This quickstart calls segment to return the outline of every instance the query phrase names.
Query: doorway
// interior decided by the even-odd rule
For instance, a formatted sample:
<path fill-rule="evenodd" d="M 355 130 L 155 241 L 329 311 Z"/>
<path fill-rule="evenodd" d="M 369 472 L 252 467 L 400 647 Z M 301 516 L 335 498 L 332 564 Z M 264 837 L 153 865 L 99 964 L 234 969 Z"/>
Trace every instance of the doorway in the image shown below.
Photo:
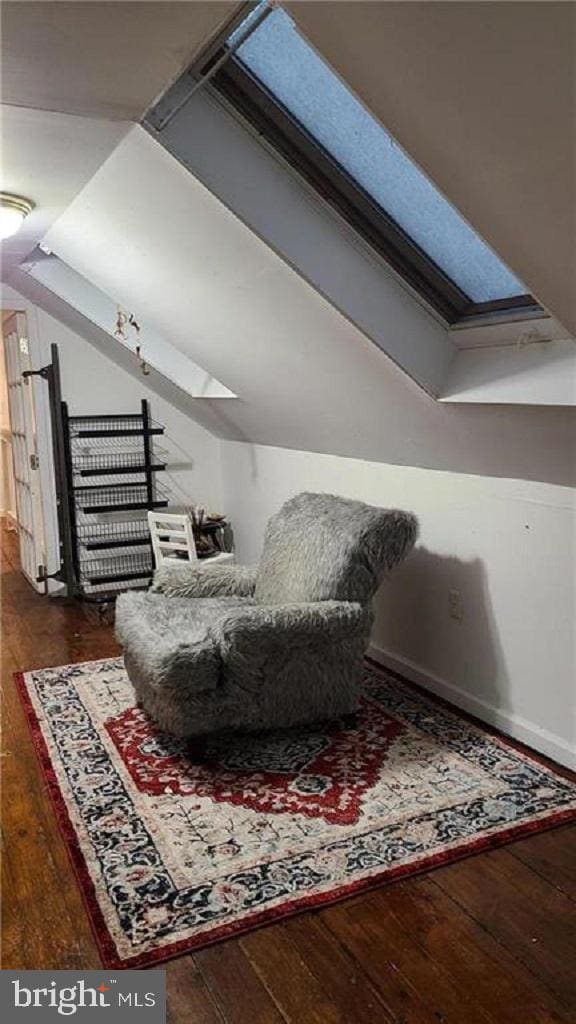
<path fill-rule="evenodd" d="M 22 377 L 23 372 L 32 369 L 26 315 L 21 312 L 4 312 L 2 321 L 3 355 L 7 396 L 7 410 L 3 410 L 3 417 L 6 421 L 5 436 L 9 436 L 12 464 L 13 510 L 18 536 L 22 572 L 36 591 L 44 592 L 44 586 L 38 579 L 46 562 L 46 550 L 40 481 L 34 391 L 30 381 Z M 4 484 L 4 490 L 9 489 L 10 482 Z"/>

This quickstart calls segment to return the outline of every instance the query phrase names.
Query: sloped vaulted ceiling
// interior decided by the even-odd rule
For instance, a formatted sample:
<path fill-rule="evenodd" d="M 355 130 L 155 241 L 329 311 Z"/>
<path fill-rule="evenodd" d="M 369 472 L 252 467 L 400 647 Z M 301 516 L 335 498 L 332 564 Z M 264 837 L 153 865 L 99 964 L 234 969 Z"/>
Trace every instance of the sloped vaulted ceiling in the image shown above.
<path fill-rule="evenodd" d="M 53 3 L 42 0 L 8 0 L 2 3 L 2 103 L 93 117 L 134 120 L 140 118 L 156 97 L 194 56 L 237 6 L 234 0 L 126 0 L 59 0 Z"/>
<path fill-rule="evenodd" d="M 234 0 L 175 2 L 168 0 L 94 2 L 87 0 L 48 2 L 6 0 L 1 6 L 0 133 L 3 189 L 30 197 L 37 205 L 18 234 L 2 243 L 1 273 L 4 280 L 44 235 L 51 222 L 64 210 L 113 149 L 133 121 L 139 119 L 153 101 L 236 9 Z"/>
<path fill-rule="evenodd" d="M 573 333 L 576 329 L 576 4 L 569 2 L 341 2 L 289 1 L 285 5 L 307 37 L 473 225 L 549 310 Z"/>
<path fill-rule="evenodd" d="M 560 409 L 448 408 L 430 398 L 183 167 L 142 129 L 135 126 L 46 237 L 51 250 L 169 339 L 171 343 L 233 389 L 239 397 L 214 409 L 220 437 L 411 465 L 567 482 L 573 480 L 573 459 L 567 459 L 571 441 L 571 422 Z M 424 320 L 420 308 L 414 303 L 398 311 L 390 329 L 431 335 L 436 326 Z"/>
<path fill-rule="evenodd" d="M 184 353 L 233 388 L 238 398 L 226 403 L 197 400 L 213 407 L 215 432 L 224 437 L 387 462 L 467 472 L 572 482 L 574 473 L 572 421 L 562 409 L 444 407 L 423 392 L 374 345 L 141 128 L 134 126 L 46 237 L 55 253 L 113 298 L 134 311 Z M 415 334 L 432 345 L 440 328 L 407 294 L 393 303 L 398 315 L 383 318 L 385 331 L 400 334 L 408 345 Z M 536 293 L 545 300 L 542 286 Z"/>

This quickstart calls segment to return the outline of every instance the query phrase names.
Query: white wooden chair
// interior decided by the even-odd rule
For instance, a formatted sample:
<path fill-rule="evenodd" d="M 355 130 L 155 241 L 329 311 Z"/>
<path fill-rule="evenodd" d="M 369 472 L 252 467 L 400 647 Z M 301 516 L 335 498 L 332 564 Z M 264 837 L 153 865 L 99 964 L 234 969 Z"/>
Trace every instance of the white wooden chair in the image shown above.
<path fill-rule="evenodd" d="M 154 512 L 148 511 L 148 521 L 156 568 L 167 560 L 187 561 L 195 564 L 195 567 L 200 569 L 208 565 L 234 562 L 234 554 L 227 552 L 221 552 L 199 560 L 194 539 L 191 519 L 187 514 L 183 513 Z"/>

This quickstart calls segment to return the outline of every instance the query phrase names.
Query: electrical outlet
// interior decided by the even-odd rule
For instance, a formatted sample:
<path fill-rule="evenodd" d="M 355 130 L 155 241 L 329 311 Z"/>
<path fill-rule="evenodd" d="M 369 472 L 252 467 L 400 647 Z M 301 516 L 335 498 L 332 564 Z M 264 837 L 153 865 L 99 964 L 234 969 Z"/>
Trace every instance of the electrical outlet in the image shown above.
<path fill-rule="evenodd" d="M 457 621 L 461 622 L 464 617 L 464 610 L 460 591 L 452 588 L 448 593 L 448 610 L 449 616 Z"/>

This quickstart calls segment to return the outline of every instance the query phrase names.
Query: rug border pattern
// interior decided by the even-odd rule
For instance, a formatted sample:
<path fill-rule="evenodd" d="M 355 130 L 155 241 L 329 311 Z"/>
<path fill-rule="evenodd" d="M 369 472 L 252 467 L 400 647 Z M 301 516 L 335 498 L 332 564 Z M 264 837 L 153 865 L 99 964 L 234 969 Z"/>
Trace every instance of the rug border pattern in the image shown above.
<path fill-rule="evenodd" d="M 457 846 L 398 865 L 385 867 L 371 875 L 323 892 L 300 896 L 286 901 L 280 905 L 245 915 L 242 919 L 216 926 L 198 935 L 166 944 L 160 948 L 127 958 L 119 956 L 114 939 L 109 930 L 99 903 L 91 876 L 52 763 L 52 758 L 25 679 L 26 674 L 110 661 L 116 659 L 106 658 L 90 662 L 80 662 L 14 673 L 14 677 L 31 733 L 34 747 L 87 914 L 103 965 L 113 969 L 136 969 L 155 965 L 223 940 L 306 910 L 336 903 L 347 897 L 379 887 L 385 883 L 421 873 L 462 859 L 475 853 L 505 845 L 510 842 L 576 820 L 576 807 L 542 812 L 540 817 L 460 842 Z M 441 707 L 456 719 L 464 720 L 501 746 L 508 747 L 527 761 L 539 764 L 558 777 L 570 782 L 576 780 L 573 773 L 508 737 L 395 672 L 380 665 L 373 658 L 366 658 L 370 668 L 384 678 L 392 677 L 429 704 Z"/>

